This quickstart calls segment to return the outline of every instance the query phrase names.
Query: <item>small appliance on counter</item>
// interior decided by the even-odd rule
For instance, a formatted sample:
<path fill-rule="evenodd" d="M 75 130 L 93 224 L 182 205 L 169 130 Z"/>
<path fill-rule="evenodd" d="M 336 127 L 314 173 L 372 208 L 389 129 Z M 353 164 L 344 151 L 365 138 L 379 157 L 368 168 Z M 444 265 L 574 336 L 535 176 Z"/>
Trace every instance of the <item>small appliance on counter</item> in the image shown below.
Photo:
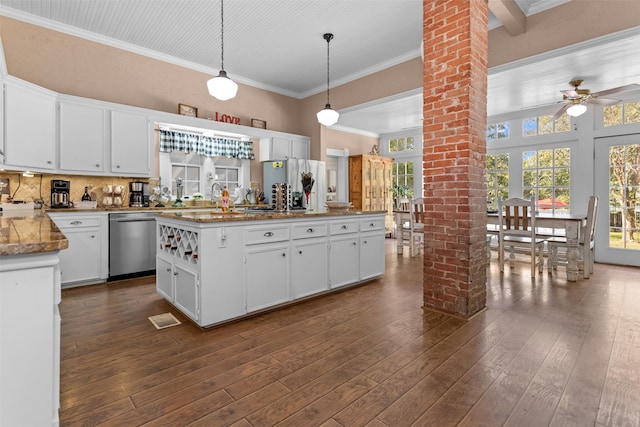
<path fill-rule="evenodd" d="M 133 181 L 129 183 L 129 207 L 149 207 L 149 184 L 145 182 Z"/>
<path fill-rule="evenodd" d="M 70 208 L 70 181 L 64 180 L 51 180 L 51 208 Z"/>

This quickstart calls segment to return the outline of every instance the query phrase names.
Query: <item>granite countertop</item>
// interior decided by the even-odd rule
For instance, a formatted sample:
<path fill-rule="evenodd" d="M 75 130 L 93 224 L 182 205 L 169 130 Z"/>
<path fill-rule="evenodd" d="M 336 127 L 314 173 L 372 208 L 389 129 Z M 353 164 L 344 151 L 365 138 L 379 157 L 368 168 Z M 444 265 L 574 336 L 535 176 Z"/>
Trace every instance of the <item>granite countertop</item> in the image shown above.
<path fill-rule="evenodd" d="M 0 256 L 31 254 L 49 252 L 68 248 L 68 240 L 51 219 L 42 211 L 35 210 L 32 212 L 24 213 L 0 214 Z"/>
<path fill-rule="evenodd" d="M 208 204 L 188 205 L 177 207 L 170 204 L 160 207 L 151 206 L 149 207 L 128 207 L 130 206 L 112 207 L 108 206 L 104 207 L 99 206 L 95 208 L 76 208 L 72 207 L 68 208 L 45 208 L 46 212 L 62 213 L 69 212 L 118 212 L 141 211 L 157 211 L 190 210 L 206 210 L 219 209 L 215 205 Z M 259 206 L 263 207 L 267 205 L 236 205 L 231 209 L 244 209 Z"/>
<path fill-rule="evenodd" d="M 204 223 L 219 222 L 254 221 L 277 219 L 314 218 L 321 217 L 331 217 L 378 214 L 385 214 L 387 211 L 369 211 L 351 210 L 347 211 L 341 210 L 332 210 L 312 212 L 294 210 L 287 212 L 263 211 L 229 212 L 170 212 L 160 213 L 156 216 L 163 218 L 177 219 L 194 222 Z"/>

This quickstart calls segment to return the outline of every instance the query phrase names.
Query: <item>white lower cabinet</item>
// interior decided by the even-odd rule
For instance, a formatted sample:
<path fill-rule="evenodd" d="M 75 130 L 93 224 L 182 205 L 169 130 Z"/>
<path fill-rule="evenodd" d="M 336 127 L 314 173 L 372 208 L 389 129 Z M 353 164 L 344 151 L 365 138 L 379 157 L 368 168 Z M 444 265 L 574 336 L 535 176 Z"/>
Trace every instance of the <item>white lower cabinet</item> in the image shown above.
<path fill-rule="evenodd" d="M 0 426 L 58 426 L 60 370 L 60 318 L 58 307 L 60 300 L 60 282 L 57 252 L 44 253 L 1 257 L 0 267 Z"/>
<path fill-rule="evenodd" d="M 255 220 L 220 222 L 206 222 L 190 221 L 186 214 L 179 217 L 158 217 L 156 222 L 158 235 L 156 271 L 157 292 L 201 326 L 208 327 L 295 300 L 353 284 L 384 274 L 384 227 L 359 227 L 364 215 L 345 215 L 336 219 L 324 217 Z M 384 225 L 384 214 L 369 214 L 366 218 Z"/>
<path fill-rule="evenodd" d="M 293 299 L 304 297 L 328 290 L 328 244 L 326 239 L 314 239 L 295 241 L 292 247 L 291 264 L 291 287 Z"/>
<path fill-rule="evenodd" d="M 108 278 L 108 220 L 107 213 L 89 213 L 85 214 L 75 212 L 73 213 L 50 213 L 49 215 L 67 238 L 69 242 L 68 249 L 60 252 L 60 267 L 62 274 L 62 281 L 63 287 L 68 287 L 85 284 L 101 282 Z"/>
<path fill-rule="evenodd" d="M 189 269 L 177 264 L 173 266 L 173 274 L 175 286 L 174 291 L 174 304 L 187 315 L 197 322 L 200 314 L 200 294 L 199 290 L 200 284 L 197 273 Z"/>
<path fill-rule="evenodd" d="M 286 242 L 282 244 L 267 244 L 251 246 L 246 252 L 245 280 L 246 290 L 246 300 L 247 312 L 259 310 L 285 302 L 289 300 L 289 244 Z"/>

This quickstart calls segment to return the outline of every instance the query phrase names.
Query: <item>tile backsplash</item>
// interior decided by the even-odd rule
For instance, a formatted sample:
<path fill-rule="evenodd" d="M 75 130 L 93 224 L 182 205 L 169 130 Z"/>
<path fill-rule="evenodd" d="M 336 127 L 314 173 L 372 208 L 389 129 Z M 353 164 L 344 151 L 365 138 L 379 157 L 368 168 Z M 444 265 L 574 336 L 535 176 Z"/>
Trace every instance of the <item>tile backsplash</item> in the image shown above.
<path fill-rule="evenodd" d="M 51 203 L 51 180 L 55 179 L 70 180 L 70 201 L 80 201 L 84 191 L 84 187 L 87 186 L 92 199 L 98 201 L 98 206 L 102 206 L 103 197 L 107 195 L 103 193 L 103 187 L 110 185 L 114 186 L 121 185 L 125 188 L 125 193 L 123 198 L 125 206 L 128 205 L 128 184 L 132 181 L 137 181 L 148 182 L 152 185 L 157 185 L 157 179 L 148 179 L 117 177 L 85 176 L 80 175 L 36 174 L 32 177 L 25 177 L 16 172 L 0 172 L 0 179 L 9 179 L 9 193 L 15 201 L 21 201 L 28 202 L 40 199 L 44 201 L 45 206 L 49 207 Z M 0 202 L 5 203 L 9 200 L 7 194 L 2 194 L 0 198 Z"/>

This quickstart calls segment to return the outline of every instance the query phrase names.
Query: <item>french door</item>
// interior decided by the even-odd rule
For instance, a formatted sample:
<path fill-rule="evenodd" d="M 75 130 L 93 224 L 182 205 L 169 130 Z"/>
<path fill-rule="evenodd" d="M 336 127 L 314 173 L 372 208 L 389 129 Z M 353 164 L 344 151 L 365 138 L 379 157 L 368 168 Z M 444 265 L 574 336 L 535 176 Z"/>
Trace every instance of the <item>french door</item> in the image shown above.
<path fill-rule="evenodd" d="M 595 238 L 595 259 L 599 262 L 627 265 L 640 266 L 640 134 L 635 134 L 595 139 L 595 192 L 599 199 Z"/>

